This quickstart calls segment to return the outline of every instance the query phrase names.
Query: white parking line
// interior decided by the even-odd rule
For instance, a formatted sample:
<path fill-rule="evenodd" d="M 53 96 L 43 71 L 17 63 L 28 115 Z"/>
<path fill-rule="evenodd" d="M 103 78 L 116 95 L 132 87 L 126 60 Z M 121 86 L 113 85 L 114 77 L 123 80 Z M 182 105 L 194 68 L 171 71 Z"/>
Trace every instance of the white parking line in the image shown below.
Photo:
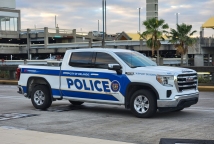
<path fill-rule="evenodd" d="M 210 108 L 200 107 L 191 107 L 193 108 L 188 108 L 185 110 L 198 111 L 203 111 L 210 112 L 214 112 L 214 108 Z"/>
<path fill-rule="evenodd" d="M 214 110 L 214 108 L 208 107 L 191 107 L 188 109 L 205 109 Z"/>
<path fill-rule="evenodd" d="M 28 99 L 23 96 L 10 96 L 0 95 L 0 99 Z"/>
<path fill-rule="evenodd" d="M 199 100 L 214 100 L 214 98 L 199 98 Z"/>

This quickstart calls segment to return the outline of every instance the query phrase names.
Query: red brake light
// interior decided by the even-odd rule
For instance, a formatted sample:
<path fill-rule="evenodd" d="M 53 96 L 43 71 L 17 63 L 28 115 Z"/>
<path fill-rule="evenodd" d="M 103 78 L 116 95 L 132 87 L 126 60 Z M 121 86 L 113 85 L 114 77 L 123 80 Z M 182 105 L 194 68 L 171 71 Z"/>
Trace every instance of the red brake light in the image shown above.
<path fill-rule="evenodd" d="M 16 79 L 19 80 L 20 78 L 21 69 L 19 68 L 17 68 L 16 73 Z"/>

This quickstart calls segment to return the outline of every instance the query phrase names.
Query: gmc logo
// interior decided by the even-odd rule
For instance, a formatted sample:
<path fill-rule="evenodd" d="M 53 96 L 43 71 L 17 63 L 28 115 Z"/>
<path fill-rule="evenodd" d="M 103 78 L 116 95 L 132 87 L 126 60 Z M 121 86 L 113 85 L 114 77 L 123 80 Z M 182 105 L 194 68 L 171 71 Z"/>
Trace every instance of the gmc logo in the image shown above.
<path fill-rule="evenodd" d="M 193 77 L 190 77 L 186 78 L 187 83 L 188 82 L 190 82 L 194 81 L 194 78 Z"/>

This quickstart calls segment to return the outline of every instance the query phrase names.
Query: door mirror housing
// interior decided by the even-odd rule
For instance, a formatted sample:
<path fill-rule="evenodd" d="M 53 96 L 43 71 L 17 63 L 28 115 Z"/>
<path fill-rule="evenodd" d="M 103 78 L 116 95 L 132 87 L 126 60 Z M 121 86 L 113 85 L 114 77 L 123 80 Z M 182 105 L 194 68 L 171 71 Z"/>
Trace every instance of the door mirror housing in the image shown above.
<path fill-rule="evenodd" d="M 122 67 L 118 64 L 108 64 L 108 69 L 111 70 L 121 70 Z"/>

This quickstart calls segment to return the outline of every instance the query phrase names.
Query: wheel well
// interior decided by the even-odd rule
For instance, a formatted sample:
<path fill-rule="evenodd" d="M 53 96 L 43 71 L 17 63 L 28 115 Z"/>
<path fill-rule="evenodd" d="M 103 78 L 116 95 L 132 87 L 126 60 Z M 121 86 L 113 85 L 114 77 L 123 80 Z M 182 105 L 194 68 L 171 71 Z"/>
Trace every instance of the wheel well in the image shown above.
<path fill-rule="evenodd" d="M 51 87 L 47 80 L 45 78 L 37 77 L 31 77 L 28 79 L 27 86 L 27 93 L 28 95 L 26 96 L 30 98 L 31 97 L 31 93 L 34 87 L 38 85 L 44 85 L 48 87 L 50 94 L 52 97 Z"/>
<path fill-rule="evenodd" d="M 135 92 L 139 90 L 147 90 L 151 92 L 156 98 L 157 99 L 159 99 L 159 95 L 155 88 L 152 86 L 148 84 L 137 83 L 134 83 L 130 84 L 127 88 L 125 98 L 125 106 L 128 110 L 130 107 L 130 102 L 131 98 L 134 93 Z"/>

